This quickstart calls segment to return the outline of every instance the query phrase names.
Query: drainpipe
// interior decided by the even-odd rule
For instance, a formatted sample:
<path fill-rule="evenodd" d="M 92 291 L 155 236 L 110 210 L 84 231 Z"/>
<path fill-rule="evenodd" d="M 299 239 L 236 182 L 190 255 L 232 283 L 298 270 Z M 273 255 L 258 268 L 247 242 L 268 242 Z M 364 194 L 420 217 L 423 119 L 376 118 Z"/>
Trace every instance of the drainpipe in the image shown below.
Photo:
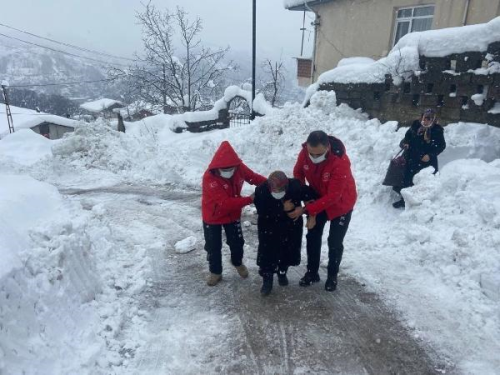
<path fill-rule="evenodd" d="M 313 12 L 315 16 L 315 20 L 312 24 L 314 25 L 314 37 L 313 52 L 312 56 L 311 73 L 311 82 L 309 83 L 313 84 L 315 80 L 316 64 L 315 66 L 316 58 L 316 47 L 317 39 L 318 27 L 320 24 L 320 17 L 318 13 L 314 10 L 308 6 L 307 2 L 303 3 L 308 9 L 309 11 Z"/>
<path fill-rule="evenodd" d="M 469 10 L 470 4 L 470 0 L 466 0 L 465 9 L 463 19 L 462 25 L 466 27 L 467 21 Z"/>

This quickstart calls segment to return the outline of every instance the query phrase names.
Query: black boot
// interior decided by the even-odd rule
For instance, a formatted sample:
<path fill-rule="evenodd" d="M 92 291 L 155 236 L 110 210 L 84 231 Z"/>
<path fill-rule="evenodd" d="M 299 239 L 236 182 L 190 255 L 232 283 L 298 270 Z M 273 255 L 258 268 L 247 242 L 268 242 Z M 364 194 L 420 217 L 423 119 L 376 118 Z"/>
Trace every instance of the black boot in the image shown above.
<path fill-rule="evenodd" d="M 309 286 L 314 283 L 316 283 L 320 281 L 320 277 L 318 273 L 314 273 L 314 274 L 309 271 L 307 271 L 303 278 L 300 279 L 299 284 L 301 286 Z"/>
<path fill-rule="evenodd" d="M 394 208 L 405 208 L 405 203 L 404 199 L 402 199 L 392 204 Z"/>
<path fill-rule="evenodd" d="M 336 290 L 337 286 L 337 275 L 335 274 L 333 275 L 328 275 L 327 279 L 325 283 L 325 290 L 328 291 L 332 292 Z"/>
<path fill-rule="evenodd" d="M 273 273 L 267 273 L 263 274 L 263 284 L 261 288 L 261 295 L 263 296 L 267 296 L 271 293 L 273 284 Z"/>
<path fill-rule="evenodd" d="M 280 286 L 287 286 L 289 283 L 287 276 L 286 271 L 284 271 L 280 270 L 279 272 L 278 270 L 278 281 Z"/>

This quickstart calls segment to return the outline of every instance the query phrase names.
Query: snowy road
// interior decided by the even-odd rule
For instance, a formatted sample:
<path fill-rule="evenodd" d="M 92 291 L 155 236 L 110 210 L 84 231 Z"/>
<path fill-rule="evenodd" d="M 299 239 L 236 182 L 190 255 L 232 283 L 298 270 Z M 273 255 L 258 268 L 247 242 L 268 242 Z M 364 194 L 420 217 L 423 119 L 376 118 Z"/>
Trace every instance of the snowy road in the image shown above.
<path fill-rule="evenodd" d="M 84 206 L 102 205 L 117 238 L 121 236 L 120 245 L 133 251 L 136 245 L 147 246 L 153 270 L 148 286 L 134 298 L 139 307 L 148 312 L 145 326 L 139 329 L 130 321 L 117 339 L 127 342 L 138 342 L 138 349 L 122 353 L 129 357 L 122 366 L 115 367 L 116 373 L 135 374 L 188 374 L 211 373 L 238 374 L 431 374 L 454 373 L 453 365 L 446 360 L 424 350 L 421 342 L 399 323 L 397 316 L 389 311 L 377 296 L 345 274 L 340 277 L 339 290 L 332 294 L 323 291 L 323 282 L 310 288 L 299 288 L 298 281 L 304 271 L 304 265 L 289 271 L 290 286 L 286 287 L 275 286 L 271 295 L 265 299 L 259 295 L 260 281 L 255 263 L 256 251 L 256 227 L 252 225 L 244 229 L 247 246 L 245 256 L 251 275 L 244 281 L 229 264 L 228 249 L 224 249 L 224 279 L 217 287 L 209 288 L 205 284 L 207 269 L 200 222 L 199 192 L 184 192 L 170 188 L 120 186 L 110 188 L 86 190 L 66 190 L 62 192 L 80 200 Z M 189 235 L 197 237 L 196 251 L 186 254 L 174 253 L 173 244 Z M 320 277 L 325 278 L 323 269 Z"/>

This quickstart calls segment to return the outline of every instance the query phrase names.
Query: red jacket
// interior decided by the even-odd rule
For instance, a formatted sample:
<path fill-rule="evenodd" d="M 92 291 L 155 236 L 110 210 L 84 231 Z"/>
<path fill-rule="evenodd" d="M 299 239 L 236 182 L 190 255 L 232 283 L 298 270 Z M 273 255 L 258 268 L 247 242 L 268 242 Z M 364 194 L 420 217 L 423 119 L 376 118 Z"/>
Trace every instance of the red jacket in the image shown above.
<path fill-rule="evenodd" d="M 342 216 L 352 210 L 355 204 L 357 198 L 356 185 L 350 169 L 350 161 L 346 153 L 345 147 L 341 141 L 335 137 L 329 136 L 330 142 L 330 150 L 327 154 L 326 160 L 318 164 L 314 164 L 311 160 L 305 143 L 304 143 L 293 171 L 294 177 L 299 180 L 303 185 L 307 181 L 310 187 L 318 194 L 320 198 L 312 203 L 306 205 L 307 212 L 313 215 L 319 214 L 320 212 L 325 211 L 329 220 Z"/>
<path fill-rule="evenodd" d="M 253 185 L 259 185 L 267 180 L 266 178 L 252 171 L 243 163 L 229 143 L 230 142 L 224 141 L 216 152 L 207 170 L 204 174 L 202 184 L 202 217 L 204 222 L 208 224 L 226 224 L 234 222 L 240 219 L 241 215 L 241 211 L 243 207 L 252 203 L 251 197 L 241 197 L 242 186 L 245 181 Z M 220 168 L 226 168 L 236 166 L 237 168 L 230 179 L 226 179 L 221 176 L 215 171 Z"/>

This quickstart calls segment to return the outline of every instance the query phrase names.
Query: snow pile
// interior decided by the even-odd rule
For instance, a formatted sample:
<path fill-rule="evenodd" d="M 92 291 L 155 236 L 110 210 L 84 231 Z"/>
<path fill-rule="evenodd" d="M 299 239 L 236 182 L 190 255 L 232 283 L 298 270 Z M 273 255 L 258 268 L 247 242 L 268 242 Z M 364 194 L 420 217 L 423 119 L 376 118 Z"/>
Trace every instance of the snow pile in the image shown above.
<path fill-rule="evenodd" d="M 0 159 L 6 159 L 4 163 L 13 162 L 24 165 L 31 165 L 46 157 L 52 156 L 51 146 L 58 141 L 52 141 L 28 129 L 23 129 L 7 136 L 0 143 Z"/>
<path fill-rule="evenodd" d="M 148 257 L 141 251 L 129 255 L 113 245 L 116 240 L 106 223 L 103 212 L 97 205 L 89 211 L 83 211 L 79 204 L 64 199 L 54 187 L 25 176 L 0 174 L 0 247 L 2 254 L 0 265 L 0 372 L 8 374 L 68 374 L 72 373 L 85 374 L 109 373 L 109 366 L 123 364 L 122 351 L 136 349 L 137 343 L 128 344 L 117 340 L 126 323 L 133 319 L 139 331 L 142 326 L 142 313 L 131 302 L 131 297 L 145 286 L 145 277 L 149 272 Z M 112 253 L 118 253 L 113 256 L 113 262 L 108 262 Z"/>
<path fill-rule="evenodd" d="M 115 100 L 111 99 L 110 99 L 105 98 L 93 101 L 84 103 L 80 105 L 81 108 L 90 112 L 97 113 L 98 113 L 115 105 L 116 104 L 120 106 L 120 108 L 124 106 L 120 101 Z"/>
<path fill-rule="evenodd" d="M 192 236 L 190 236 L 186 238 L 177 242 L 176 242 L 174 247 L 176 252 L 181 254 L 190 252 L 191 251 L 195 250 L 196 246 L 196 241 L 197 243 L 196 237 Z"/>
<path fill-rule="evenodd" d="M 367 57 L 352 57 L 348 58 L 344 58 L 339 61 L 337 65 L 338 67 L 350 65 L 355 65 L 372 64 L 376 61 L 375 60 L 371 58 Z"/>

